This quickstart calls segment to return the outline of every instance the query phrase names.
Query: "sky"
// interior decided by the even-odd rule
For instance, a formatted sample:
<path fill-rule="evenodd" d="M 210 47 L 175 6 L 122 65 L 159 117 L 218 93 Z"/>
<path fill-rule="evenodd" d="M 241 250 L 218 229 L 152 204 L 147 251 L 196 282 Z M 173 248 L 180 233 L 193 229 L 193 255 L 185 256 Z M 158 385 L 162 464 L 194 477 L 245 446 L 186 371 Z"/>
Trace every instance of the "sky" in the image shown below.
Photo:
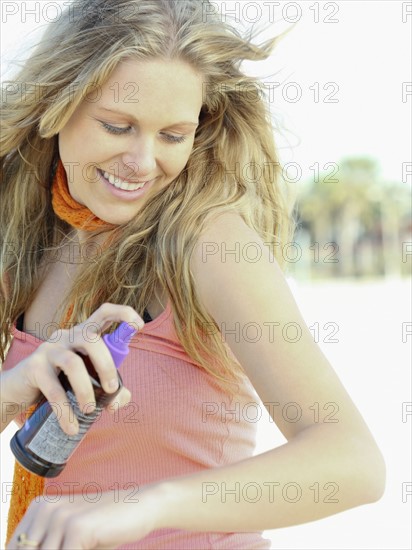
<path fill-rule="evenodd" d="M 256 2 L 242 1 L 212 1 L 210 10 L 220 6 L 222 16 L 242 28 L 258 27 L 268 23 L 268 30 L 260 36 L 264 39 L 296 25 L 280 43 L 270 58 L 263 62 L 245 63 L 243 67 L 248 74 L 263 77 L 270 95 L 270 105 L 275 123 L 275 137 L 287 181 L 297 186 L 323 169 L 331 173 L 334 165 L 349 156 L 366 156 L 377 161 L 382 182 L 402 182 L 410 187 L 412 176 L 405 173 L 407 163 L 411 163 L 411 122 L 412 88 L 411 63 L 411 35 L 412 3 L 393 0 L 345 0 L 338 2 L 315 2 L 310 0 L 297 2 L 262 0 Z M 64 1 L 3 1 L 1 7 L 2 76 L 6 75 L 11 66 L 9 62 L 17 52 L 24 52 L 30 39 L 34 40 L 47 23 L 57 20 Z"/>

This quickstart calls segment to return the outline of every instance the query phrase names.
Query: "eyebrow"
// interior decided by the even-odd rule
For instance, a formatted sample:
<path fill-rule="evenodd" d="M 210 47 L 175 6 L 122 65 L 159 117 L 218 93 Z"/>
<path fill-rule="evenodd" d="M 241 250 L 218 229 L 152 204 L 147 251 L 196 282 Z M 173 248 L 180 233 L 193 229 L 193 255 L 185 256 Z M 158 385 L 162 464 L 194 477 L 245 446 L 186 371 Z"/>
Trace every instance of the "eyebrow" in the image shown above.
<path fill-rule="evenodd" d="M 128 117 L 132 119 L 136 122 L 138 122 L 138 120 L 129 113 L 124 112 L 118 109 L 111 109 L 104 107 L 98 107 L 100 110 L 112 113 L 120 114 L 124 116 Z M 188 126 L 192 126 L 197 127 L 199 123 L 198 122 L 188 121 L 181 121 L 179 122 L 173 123 L 168 126 L 169 127 L 182 125 Z"/>

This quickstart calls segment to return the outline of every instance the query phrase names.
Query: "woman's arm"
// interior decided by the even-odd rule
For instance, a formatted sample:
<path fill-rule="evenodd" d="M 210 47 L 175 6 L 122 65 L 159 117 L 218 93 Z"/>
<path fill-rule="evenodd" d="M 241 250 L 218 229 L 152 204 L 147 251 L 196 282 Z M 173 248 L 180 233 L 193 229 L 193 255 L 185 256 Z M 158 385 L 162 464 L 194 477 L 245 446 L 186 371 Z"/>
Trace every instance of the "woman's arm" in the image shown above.
<path fill-rule="evenodd" d="M 349 434 L 335 425 L 319 424 L 304 431 L 287 443 L 275 449 L 231 465 L 201 472 L 160 484 L 156 489 L 160 503 L 156 528 L 168 527 L 196 531 L 248 531 L 273 529 L 317 520 L 357 506 L 377 501 L 382 495 L 384 488 L 385 467 L 379 452 L 360 434 Z"/>
<path fill-rule="evenodd" d="M 196 531 L 244 532 L 277 528 L 311 521 L 378 500 L 383 495 L 385 480 L 385 465 L 381 454 L 367 426 L 324 355 L 315 343 L 299 311 L 280 268 L 256 233 L 250 230 L 239 216 L 227 214 L 219 218 L 202 236 L 191 259 L 191 269 L 199 299 L 221 328 L 227 342 L 248 376 L 273 419 L 288 441 L 275 449 L 237 463 L 168 480 L 142 489 L 138 496 L 138 502 L 127 502 L 126 494 L 114 503 L 113 495 L 106 493 L 98 503 L 87 503 L 79 496 L 72 501 L 67 496 L 56 503 L 39 502 L 32 505 L 17 529 L 9 548 L 17 548 L 17 534 L 24 531 L 32 540 L 43 540 L 44 548 L 92 548 L 117 545 L 143 538 L 152 530 L 171 528 Z M 262 260 L 247 263 L 247 254 L 222 255 L 222 251 L 245 250 L 245 245 L 253 242 L 262 249 Z M 334 413 L 328 418 L 337 422 L 316 421 L 313 409 L 317 402 L 321 411 L 326 404 L 332 404 Z M 252 322 L 261 326 L 261 339 L 245 339 L 243 327 Z M 299 339 L 282 336 L 282 328 L 288 323 L 296 324 L 302 329 Z M 302 412 L 301 418 L 293 422 L 282 411 L 291 402 Z M 204 255 L 205 250 L 215 250 L 218 245 L 218 253 L 212 256 Z M 57 513 L 61 520 L 57 525 L 54 519 Z M 231 334 L 236 322 L 240 328 Z"/>
<path fill-rule="evenodd" d="M 385 465 L 381 454 L 367 426 L 324 355 L 313 339 L 299 311 L 279 266 L 257 234 L 248 228 L 239 215 L 227 214 L 219 218 L 202 236 L 191 259 L 191 268 L 198 297 L 221 329 L 227 342 L 247 374 L 273 419 L 288 440 L 286 444 L 265 453 L 229 466 L 206 471 L 164 483 L 159 487 L 167 504 L 163 507 L 159 526 L 195 530 L 249 531 L 275 528 L 312 521 L 347 509 L 378 500 L 383 494 L 385 482 Z M 331 404 L 334 415 L 330 415 L 330 422 L 315 421 L 314 408 L 316 402 L 322 411 L 324 405 Z M 261 260 L 248 263 L 246 254 L 242 253 L 250 243 L 262 250 Z M 261 339 L 247 338 L 243 329 L 249 322 L 260 327 Z M 288 323 L 300 328 L 300 338 L 282 336 L 282 328 Z M 295 411 L 302 411 L 302 417 L 294 423 L 283 413 L 285 405 L 293 403 L 291 418 Z M 215 251 L 214 255 L 206 255 L 209 250 Z M 237 322 L 240 330 L 233 330 Z"/>
<path fill-rule="evenodd" d="M 196 531 L 249 532 L 283 527 L 315 520 L 357 506 L 378 500 L 383 493 L 384 466 L 379 451 L 358 433 L 348 437 L 345 431 L 333 425 L 322 424 L 308 428 L 280 447 L 249 459 L 227 466 L 208 470 L 142 488 L 135 499 L 131 500 L 129 491 L 120 491 L 116 499 L 112 492 L 104 493 L 98 501 L 84 499 L 82 495 L 67 496 L 52 502 L 43 501 L 33 502 L 11 540 L 8 550 L 18 550 L 17 535 L 24 532 L 30 540 L 42 541 L 41 549 L 53 548 L 67 550 L 74 548 L 114 548 L 122 544 L 142 539 L 152 531 L 164 528 L 171 528 Z"/>

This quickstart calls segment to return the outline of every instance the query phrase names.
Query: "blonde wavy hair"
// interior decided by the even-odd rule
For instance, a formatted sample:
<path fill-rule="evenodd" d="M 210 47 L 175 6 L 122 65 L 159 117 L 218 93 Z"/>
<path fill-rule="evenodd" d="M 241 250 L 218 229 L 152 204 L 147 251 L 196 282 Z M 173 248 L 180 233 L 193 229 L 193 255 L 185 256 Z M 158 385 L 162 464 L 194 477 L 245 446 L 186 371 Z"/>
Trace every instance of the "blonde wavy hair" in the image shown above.
<path fill-rule="evenodd" d="M 1 141 L 1 254 L 0 355 L 3 362 L 10 339 L 11 325 L 30 303 L 42 280 L 42 262 L 51 251 L 57 250 L 73 229 L 54 214 L 51 202 L 51 183 L 58 156 L 57 136 L 83 99 L 82 91 L 92 84 L 101 87 L 121 60 L 130 57 L 137 59 L 158 58 L 184 61 L 208 78 L 208 91 L 204 98 L 192 152 L 185 168 L 158 196 L 154 196 L 132 220 L 109 231 L 110 239 L 117 244 L 102 249 L 96 260 L 87 262 L 61 305 L 61 314 L 73 303 L 70 325 L 83 322 L 104 302 L 126 304 L 142 313 L 159 283 L 170 299 L 176 333 L 187 354 L 224 385 L 236 381 L 243 368 L 229 356 L 216 324 L 197 299 L 190 268 L 191 254 L 202 230 L 211 218 L 226 211 L 237 211 L 249 227 L 254 229 L 271 249 L 281 268 L 286 269 L 281 246 L 292 239 L 296 225 L 292 217 L 292 205 L 283 181 L 275 148 L 271 118 L 262 81 L 242 74 L 239 67 L 243 60 L 267 59 L 280 37 L 275 37 L 258 46 L 252 42 L 253 32 L 246 37 L 216 14 L 207 0 L 83 0 L 65 9 L 58 21 L 48 26 L 40 42 L 13 81 L 8 81 L 7 100 L 3 106 Z M 206 338 L 203 330 L 204 326 L 217 328 Z M 108 230 L 93 231 L 96 236 Z"/>

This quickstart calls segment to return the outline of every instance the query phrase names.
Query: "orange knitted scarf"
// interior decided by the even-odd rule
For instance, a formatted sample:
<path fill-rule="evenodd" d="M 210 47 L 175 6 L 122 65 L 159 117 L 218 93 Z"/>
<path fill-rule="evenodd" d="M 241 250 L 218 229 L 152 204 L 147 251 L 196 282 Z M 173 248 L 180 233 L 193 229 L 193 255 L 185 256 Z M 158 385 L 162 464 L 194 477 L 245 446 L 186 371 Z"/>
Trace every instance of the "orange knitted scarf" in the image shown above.
<path fill-rule="evenodd" d="M 85 206 L 80 204 L 71 197 L 68 187 L 66 173 L 63 164 L 59 158 L 55 175 L 52 184 L 52 204 L 54 212 L 58 217 L 77 229 L 87 231 L 91 231 L 103 226 L 109 227 L 116 227 L 115 225 L 109 224 L 97 217 Z M 6 545 L 7 545 L 16 528 L 24 515 L 28 507 L 33 499 L 43 494 L 45 479 L 24 469 L 16 460 L 15 465 L 12 492 L 8 518 L 7 534 Z M 59 325 L 62 329 L 70 317 L 73 308 L 72 304 L 68 309 Z M 26 412 L 26 416 L 30 416 L 36 406 L 34 405 Z"/>
<path fill-rule="evenodd" d="M 55 214 L 61 219 L 65 221 L 75 228 L 87 231 L 92 231 L 102 226 L 110 227 L 114 228 L 115 226 L 104 221 L 97 217 L 85 206 L 78 203 L 70 194 L 67 181 L 66 173 L 63 164 L 59 158 L 57 166 L 56 172 L 52 185 L 52 204 Z"/>

